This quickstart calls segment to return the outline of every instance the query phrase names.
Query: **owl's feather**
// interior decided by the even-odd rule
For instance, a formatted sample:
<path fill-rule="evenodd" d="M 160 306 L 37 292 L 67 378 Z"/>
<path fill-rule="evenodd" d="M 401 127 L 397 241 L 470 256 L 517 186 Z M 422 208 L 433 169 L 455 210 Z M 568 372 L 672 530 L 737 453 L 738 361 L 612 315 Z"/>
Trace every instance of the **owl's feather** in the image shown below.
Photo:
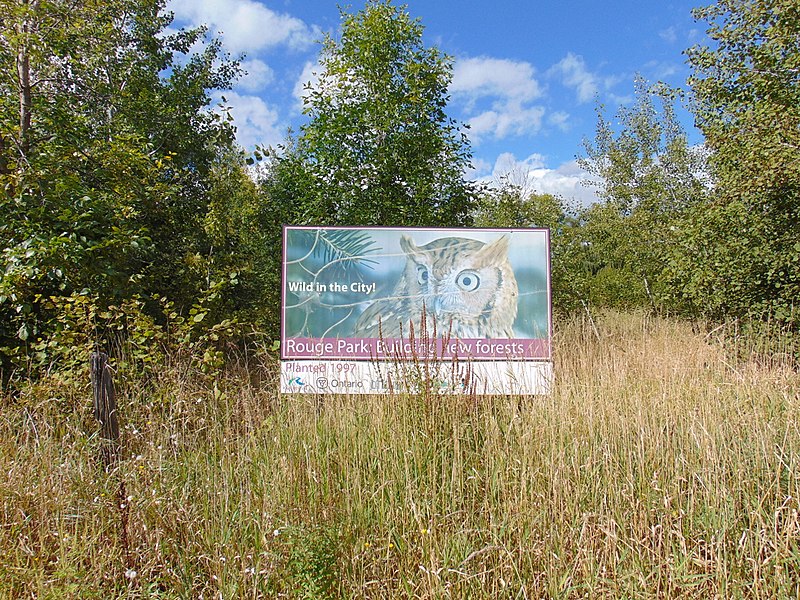
<path fill-rule="evenodd" d="M 430 332 L 435 326 L 439 333 L 458 338 L 513 338 L 513 324 L 517 314 L 518 287 L 508 257 L 508 236 L 503 236 L 487 244 L 476 240 L 451 237 L 441 238 L 419 247 L 410 237 L 403 235 L 399 244 L 406 256 L 406 264 L 390 296 L 375 301 L 360 315 L 353 334 L 362 337 L 408 337 L 412 323 L 417 333 L 421 330 L 423 318 Z"/>

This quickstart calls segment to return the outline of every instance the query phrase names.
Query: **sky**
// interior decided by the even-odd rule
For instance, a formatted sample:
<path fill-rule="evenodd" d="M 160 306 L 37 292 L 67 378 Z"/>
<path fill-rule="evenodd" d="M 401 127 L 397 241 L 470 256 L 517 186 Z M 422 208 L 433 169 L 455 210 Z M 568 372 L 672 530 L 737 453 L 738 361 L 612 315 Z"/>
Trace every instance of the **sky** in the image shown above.
<path fill-rule="evenodd" d="M 608 118 L 632 102 L 636 74 L 653 83 L 660 81 L 684 88 L 689 71 L 682 51 L 705 40 L 705 23 L 693 21 L 691 9 L 709 3 L 704 0 L 495 0 L 489 3 L 484 0 L 407 0 L 408 13 L 424 25 L 424 44 L 437 47 L 454 61 L 447 114 L 459 123 L 467 123 L 474 164 L 467 177 L 490 182 L 506 175 L 533 192 L 556 194 L 585 206 L 596 198 L 596 191 L 580 183 L 588 177 L 576 164 L 576 157 L 584 155 L 582 140 L 594 138 L 597 105 L 602 104 Z M 206 24 L 211 35 L 220 38 L 233 57 L 240 57 L 247 74 L 238 81 L 233 90 L 223 93 L 236 123 L 238 142 L 249 151 L 255 145 L 276 146 L 285 140 L 290 127 L 296 133 L 307 118 L 302 114 L 302 89 L 318 69 L 320 41 L 326 33 L 337 37 L 342 19 L 336 0 L 170 0 L 167 8 L 175 13 L 174 28 Z M 680 113 L 692 144 L 703 141 L 687 112 Z M 357 0 L 346 6 L 349 13 L 364 7 L 364 0 Z"/>

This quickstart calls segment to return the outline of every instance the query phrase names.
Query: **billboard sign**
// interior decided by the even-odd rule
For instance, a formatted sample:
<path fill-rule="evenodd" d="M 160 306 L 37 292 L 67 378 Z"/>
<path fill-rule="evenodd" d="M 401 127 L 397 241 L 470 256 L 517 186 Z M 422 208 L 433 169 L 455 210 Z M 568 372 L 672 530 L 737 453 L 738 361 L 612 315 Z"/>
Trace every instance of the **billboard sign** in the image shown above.
<path fill-rule="evenodd" d="M 540 384 L 550 373 L 552 318 L 550 291 L 549 234 L 547 229 L 455 229 L 417 228 L 285 227 L 282 296 L 282 389 L 287 392 L 356 391 L 367 393 L 385 391 L 379 382 L 392 376 L 398 384 L 402 378 L 400 366 L 412 362 L 437 362 L 454 382 L 453 365 L 469 366 L 475 377 L 486 380 L 497 377 L 518 381 L 528 373 Z M 484 385 L 485 389 L 513 389 L 502 385 Z"/>

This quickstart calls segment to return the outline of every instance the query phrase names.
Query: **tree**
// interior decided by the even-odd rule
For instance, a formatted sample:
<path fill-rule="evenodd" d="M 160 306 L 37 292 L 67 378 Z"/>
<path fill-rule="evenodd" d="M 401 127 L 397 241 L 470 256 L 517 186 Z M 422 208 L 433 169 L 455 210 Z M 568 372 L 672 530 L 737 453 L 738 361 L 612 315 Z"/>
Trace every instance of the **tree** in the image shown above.
<path fill-rule="evenodd" d="M 726 194 L 749 198 L 753 201 L 767 203 L 797 198 L 800 178 L 800 29 L 800 7 L 794 0 L 770 0 L 765 2 L 750 0 L 719 0 L 716 4 L 693 11 L 695 17 L 709 22 L 708 34 L 716 46 L 695 46 L 687 51 L 688 60 L 694 71 L 689 80 L 693 93 L 693 109 L 697 122 L 714 154 L 712 159 L 719 188 Z"/>
<path fill-rule="evenodd" d="M 675 93 L 662 86 L 651 87 L 641 77 L 635 80 L 636 100 L 632 107 L 622 107 L 617 114 L 618 130 L 605 118 L 601 107 L 598 111 L 598 122 L 594 142 L 584 141 L 586 156 L 578 160 L 581 165 L 600 180 L 601 203 L 588 207 L 580 216 L 586 267 L 595 278 L 590 298 L 602 304 L 635 305 L 662 305 L 676 301 L 675 287 L 665 274 L 682 235 L 678 223 L 688 209 L 702 201 L 707 190 L 704 174 L 704 151 L 689 146 L 686 134 L 675 115 Z"/>
<path fill-rule="evenodd" d="M 163 13 L 163 0 L 1 0 L 0 75 L 0 250 L 3 268 L 0 272 L 0 346 L 9 352 L 47 334 L 48 323 L 53 317 L 51 298 L 82 294 L 106 305 L 136 296 L 168 295 L 178 306 L 188 307 L 208 282 L 196 259 L 209 254 L 210 243 L 203 226 L 209 200 L 210 174 L 219 151 L 233 144 L 233 127 L 208 109 L 210 90 L 227 87 L 238 72 L 237 62 L 226 59 L 217 41 L 203 44 L 204 30 L 166 32 L 172 17 Z M 189 53 L 196 43 L 203 49 Z"/>
<path fill-rule="evenodd" d="M 343 15 L 341 39 L 324 38 L 318 84 L 307 86 L 304 111 L 311 120 L 302 128 L 293 149 L 275 167 L 293 174 L 291 186 L 299 207 L 294 222 L 311 224 L 436 225 L 461 225 L 469 222 L 474 202 L 474 189 L 463 177 L 471 152 L 466 138 L 455 122 L 446 116 L 447 90 L 452 74 L 452 60 L 422 42 L 423 27 L 418 20 L 412 20 L 405 8 L 394 6 L 391 0 L 369 0 L 361 13 Z M 272 179 L 286 181 L 281 175 Z"/>
<path fill-rule="evenodd" d="M 695 18 L 707 20 L 713 46 L 696 46 L 686 51 L 693 73 L 689 80 L 696 122 L 712 152 L 710 161 L 715 182 L 713 203 L 698 208 L 687 228 L 687 251 L 696 258 L 693 267 L 684 269 L 687 297 L 713 318 L 751 316 L 770 317 L 797 330 L 800 321 L 796 300 L 800 295 L 800 100 L 800 7 L 795 0 L 720 0 L 715 4 L 695 11 Z"/>

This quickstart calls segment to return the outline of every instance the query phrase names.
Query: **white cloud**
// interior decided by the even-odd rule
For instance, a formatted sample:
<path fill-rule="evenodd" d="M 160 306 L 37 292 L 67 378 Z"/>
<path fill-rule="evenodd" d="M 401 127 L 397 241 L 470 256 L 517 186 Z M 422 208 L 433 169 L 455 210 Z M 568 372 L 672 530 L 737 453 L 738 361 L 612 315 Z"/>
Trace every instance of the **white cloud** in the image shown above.
<path fill-rule="evenodd" d="M 598 201 L 597 190 L 584 183 L 592 180 L 592 176 L 581 168 L 576 161 L 569 161 L 555 168 L 546 167 L 546 158 L 540 154 L 535 153 L 523 159 L 518 159 L 511 153 L 506 152 L 498 156 L 490 173 L 487 169 L 477 180 L 492 184 L 505 179 L 531 193 L 545 193 L 559 196 L 568 201 L 573 201 L 579 206 L 587 206 Z"/>
<path fill-rule="evenodd" d="M 669 61 L 649 61 L 644 66 L 649 76 L 657 80 L 664 80 L 677 74 L 681 71 L 681 67 L 679 64 Z"/>
<path fill-rule="evenodd" d="M 586 66 L 584 59 L 580 56 L 569 52 L 566 57 L 556 64 L 550 72 L 560 75 L 564 85 L 575 89 L 579 103 L 585 103 L 590 101 L 598 94 L 600 87 L 600 82 L 599 77 L 589 71 Z"/>
<path fill-rule="evenodd" d="M 561 132 L 566 132 L 570 130 L 571 126 L 569 122 L 570 116 L 569 114 L 563 111 L 557 111 L 550 114 L 547 119 L 548 123 L 558 128 Z"/>
<path fill-rule="evenodd" d="M 246 149 L 251 149 L 257 144 L 265 146 L 274 146 L 284 141 L 286 129 L 279 121 L 278 111 L 266 104 L 260 97 L 249 95 L 241 95 L 235 92 L 228 91 L 224 95 L 237 128 L 237 142 Z"/>
<path fill-rule="evenodd" d="M 193 25 L 206 24 L 212 36 L 221 35 L 228 50 L 235 54 L 247 52 L 256 52 L 281 45 L 297 50 L 307 49 L 320 35 L 319 30 L 292 16 L 275 12 L 255 0 L 170 0 L 166 8 L 174 12 L 178 23 L 187 22 Z"/>
<path fill-rule="evenodd" d="M 534 133 L 540 129 L 545 109 L 531 103 L 542 96 L 542 90 L 535 76 L 535 68 L 529 63 L 486 57 L 460 59 L 454 64 L 453 77 L 449 90 L 455 102 L 463 104 L 467 122 L 470 126 L 468 134 L 473 144 L 478 145 L 483 137 L 498 139 Z"/>
<path fill-rule="evenodd" d="M 454 64 L 453 77 L 449 90 L 454 94 L 463 94 L 473 99 L 481 97 L 506 97 L 521 101 L 530 101 L 541 96 L 540 86 L 534 76 L 535 72 L 534 68 L 530 63 L 485 57 L 461 59 Z"/>
<path fill-rule="evenodd" d="M 483 175 L 491 171 L 492 167 L 491 163 L 481 158 L 477 158 L 473 157 L 471 168 L 466 169 L 464 176 L 469 180 L 477 181 L 483 179 Z"/>
<path fill-rule="evenodd" d="M 526 108 L 516 101 L 511 101 L 504 103 L 500 102 L 496 103 L 493 109 L 485 111 L 467 120 L 470 127 L 467 133 L 472 143 L 478 145 L 483 137 L 490 136 L 496 139 L 503 139 L 510 136 L 519 136 L 529 133 L 535 133 L 540 129 L 544 112 L 544 108 L 537 106 Z"/>
<path fill-rule="evenodd" d="M 673 44 L 677 41 L 678 37 L 676 27 L 672 26 L 657 33 L 660 38 L 668 43 Z"/>
<path fill-rule="evenodd" d="M 313 89 L 318 87 L 319 81 L 319 75 L 322 71 L 323 67 L 318 63 L 306 62 L 303 69 L 294 86 L 293 91 L 293 95 L 296 100 L 297 109 L 302 111 L 304 99 L 307 95 L 309 86 Z"/>
<path fill-rule="evenodd" d="M 250 59 L 242 62 L 242 67 L 245 73 L 238 81 L 237 87 L 249 92 L 257 92 L 262 90 L 274 81 L 274 72 L 267 64 L 258 59 Z"/>
<path fill-rule="evenodd" d="M 686 36 L 687 42 L 691 45 L 699 43 L 706 40 L 705 33 L 702 29 L 693 28 L 688 31 Z"/>

